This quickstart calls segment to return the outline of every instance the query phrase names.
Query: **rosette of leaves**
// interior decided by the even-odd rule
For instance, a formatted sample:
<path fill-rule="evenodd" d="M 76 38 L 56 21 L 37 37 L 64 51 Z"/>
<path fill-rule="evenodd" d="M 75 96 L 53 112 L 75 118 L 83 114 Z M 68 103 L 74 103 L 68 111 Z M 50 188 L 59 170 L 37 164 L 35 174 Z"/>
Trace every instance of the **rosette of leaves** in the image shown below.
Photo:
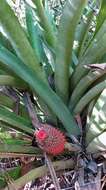
<path fill-rule="evenodd" d="M 43 156 L 41 150 L 32 146 L 34 130 L 33 124 L 26 110 L 26 104 L 22 95 L 26 92 L 29 93 L 36 112 L 40 121 L 46 123 L 51 123 L 58 128 L 63 131 L 64 135 L 68 136 L 68 142 L 73 139 L 82 137 L 82 130 L 80 127 L 78 117 L 81 121 L 82 127 L 86 127 L 89 110 L 89 106 L 92 100 L 93 100 L 91 112 L 100 94 L 106 87 L 106 82 L 105 78 L 106 70 L 103 64 L 105 63 L 106 41 L 106 2 L 101 0 L 97 11 L 95 11 L 96 1 L 92 1 L 89 7 L 86 0 L 67 0 L 64 5 L 58 27 L 57 27 L 52 13 L 47 6 L 47 0 L 45 4 L 40 0 L 25 0 L 25 16 L 26 24 L 24 28 L 22 27 L 10 6 L 6 0 L 1 0 L 0 3 L 0 85 L 8 87 L 11 90 L 7 93 L 1 90 L 0 97 L 0 112 L 1 130 L 10 129 L 17 131 L 17 135 L 18 143 L 12 138 L 11 142 L 1 140 L 0 149 L 0 155 L 8 153 L 26 154 L 28 156 Z M 19 187 L 24 184 L 22 178 L 18 181 L 16 181 L 17 186 Z M 92 141 L 93 132 L 90 130 L 90 138 Z M 20 134 L 25 136 L 20 141 Z M 34 175 L 30 175 L 30 180 L 36 176 Z M 18 104 L 18 110 L 16 109 Z"/>

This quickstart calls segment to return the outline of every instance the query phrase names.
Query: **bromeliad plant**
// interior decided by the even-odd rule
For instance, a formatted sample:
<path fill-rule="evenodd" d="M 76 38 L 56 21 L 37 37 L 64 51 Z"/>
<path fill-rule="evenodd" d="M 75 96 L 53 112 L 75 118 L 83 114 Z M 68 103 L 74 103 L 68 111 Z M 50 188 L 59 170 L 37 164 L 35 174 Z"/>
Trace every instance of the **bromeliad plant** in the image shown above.
<path fill-rule="evenodd" d="M 96 6 L 97 1 L 93 1 L 89 8 L 86 0 L 67 0 L 64 5 L 61 17 L 59 21 L 59 25 L 56 26 L 54 19 L 55 13 L 50 11 L 48 5 L 48 1 L 34 0 L 31 1 L 27 0 L 24 2 L 25 8 L 25 25 L 22 27 L 9 4 L 10 1 L 0 0 L 0 83 L 1 87 L 0 100 L 1 141 L 0 142 L 0 157 L 21 157 L 26 156 L 43 157 L 45 152 L 53 155 L 57 155 L 64 152 L 65 147 L 69 150 L 74 151 L 79 149 L 75 147 L 75 143 L 82 148 L 82 152 L 86 151 L 90 152 L 90 147 L 89 145 L 96 136 L 92 134 L 92 130 L 85 130 L 91 117 L 93 108 L 102 91 L 106 88 L 106 82 L 105 78 L 106 70 L 105 65 L 106 39 L 106 2 L 103 0 L 100 1 L 100 6 L 97 14 L 93 8 Z M 40 168 L 37 172 L 36 168 L 29 173 L 15 181 L 14 183 L 18 188 L 22 186 L 28 181 L 40 176 Z M 6 130 L 10 130 L 14 129 L 15 137 L 12 135 L 3 136 Z M 105 131 L 105 125 L 99 129 L 98 135 Z M 45 158 L 49 160 L 49 169 L 53 170 L 52 164 L 46 154 Z M 60 170 L 63 168 L 61 160 L 58 164 Z M 44 171 L 43 175 L 47 171 L 42 167 Z M 70 166 L 66 163 L 66 168 Z M 54 171 L 50 172 L 52 176 Z M 59 185 L 57 184 L 57 189 L 59 189 Z M 99 125 L 95 127 L 98 129 Z"/>

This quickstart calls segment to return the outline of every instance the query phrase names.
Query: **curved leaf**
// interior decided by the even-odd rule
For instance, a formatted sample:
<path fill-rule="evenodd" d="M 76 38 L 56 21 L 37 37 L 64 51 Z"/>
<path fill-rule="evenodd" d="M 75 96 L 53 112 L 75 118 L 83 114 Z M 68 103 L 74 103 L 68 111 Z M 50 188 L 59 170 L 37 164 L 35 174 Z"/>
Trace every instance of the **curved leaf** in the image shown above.
<path fill-rule="evenodd" d="M 36 6 L 37 10 L 37 14 L 39 18 L 41 26 L 42 26 L 45 37 L 45 38 L 50 46 L 54 48 L 56 44 L 56 40 L 55 35 L 53 31 L 52 25 L 50 23 L 45 13 L 45 11 L 41 0 L 32 0 L 33 2 Z"/>
<path fill-rule="evenodd" d="M 18 116 L 14 113 L 10 111 L 5 108 L 4 109 L 1 105 L 0 107 L 0 121 L 6 122 L 7 123 L 13 127 L 11 128 L 13 128 L 19 131 L 26 133 L 30 135 L 33 135 L 34 131 L 32 128 L 31 122 L 29 120 L 22 118 L 24 117 Z M 8 126 L 7 127 L 8 129 Z"/>
<path fill-rule="evenodd" d="M 0 3 L 0 23 L 3 27 L 8 36 L 9 40 L 11 41 L 12 45 L 16 51 L 17 55 L 21 58 L 22 61 L 34 70 L 36 74 L 40 76 L 40 77 L 44 79 L 44 75 L 43 74 L 40 66 L 38 60 L 37 56 L 33 50 L 27 38 L 25 33 L 21 27 L 16 16 L 14 14 L 10 7 L 6 2 L 5 0 L 1 0 Z"/>
<path fill-rule="evenodd" d="M 1 92 L 0 95 L 0 105 L 1 105 L 11 110 L 13 110 L 14 106 L 14 102 L 15 103 L 13 99 L 12 101 L 12 99 Z M 23 118 L 28 118 L 28 113 L 27 113 L 25 108 L 23 104 L 19 104 L 19 115 L 25 117 Z"/>
<path fill-rule="evenodd" d="M 93 110 L 92 114 L 87 122 L 88 128 L 88 130 L 86 136 L 86 142 L 88 146 L 89 142 L 90 144 L 92 140 L 96 138 L 103 133 L 106 129 L 106 88 L 101 94 L 98 99 L 93 109 Z"/>
<path fill-rule="evenodd" d="M 61 18 L 58 32 L 58 36 L 56 52 L 56 56 L 55 73 L 55 83 L 57 94 L 62 98 L 65 103 L 67 103 L 69 94 L 69 66 L 70 64 L 72 51 L 74 38 L 75 32 L 76 27 L 80 18 L 82 10 L 85 4 L 86 0 L 67 0 L 66 4 L 64 8 L 63 14 Z"/>
<path fill-rule="evenodd" d="M 47 62 L 46 54 L 45 56 L 44 48 L 42 42 L 42 30 L 39 26 L 34 16 L 32 8 L 30 7 L 26 4 L 26 19 L 27 29 L 29 36 L 28 35 L 29 39 L 29 40 L 35 52 L 36 53 L 39 60 L 39 62 L 45 62 L 45 59 Z"/>
<path fill-rule="evenodd" d="M 1 144 L 0 145 L 0 153 L 2 157 L 2 153 L 18 153 L 22 154 L 20 153 L 27 154 L 32 154 L 37 155 L 35 154 L 41 155 L 42 151 L 38 148 L 26 145 L 20 145 L 12 144 L 14 145 L 10 144 L 12 145 L 4 144 L 5 143 Z"/>
<path fill-rule="evenodd" d="M 0 94 L 0 105 L 8 107 L 10 109 L 12 109 L 14 105 L 14 103 L 12 99 L 1 93 Z"/>
<path fill-rule="evenodd" d="M 81 57 L 83 55 L 85 48 L 85 44 L 88 37 L 89 29 L 91 25 L 91 23 L 93 19 L 94 14 L 93 10 L 90 10 L 86 16 L 86 20 L 84 22 L 82 27 L 80 39 L 78 45 L 79 46 L 77 54 L 78 54 L 78 57 Z"/>
<path fill-rule="evenodd" d="M 95 33 L 97 33 L 100 28 L 105 20 L 106 20 L 106 1 L 104 0 L 102 0 L 101 5 L 101 6 L 98 17 L 97 18 L 97 22 L 96 29 Z"/>
<path fill-rule="evenodd" d="M 29 172 L 23 176 L 18 179 L 14 181 L 14 187 L 15 185 L 18 189 L 22 187 L 28 182 L 41 177 L 45 176 L 47 174 L 48 170 L 46 166 L 47 165 L 43 165 L 43 166 L 33 169 Z M 62 160 L 54 162 L 53 163 L 53 167 L 56 168 L 54 169 L 58 171 L 64 169 L 62 170 L 66 169 L 70 169 L 68 168 L 73 169 L 75 166 L 75 164 L 73 160 L 71 159 L 67 160 L 64 160 L 66 161 Z M 7 187 L 3 190 L 8 190 L 8 187 Z"/>
<path fill-rule="evenodd" d="M 15 87 L 19 89 L 26 89 L 24 90 L 28 89 L 28 86 L 25 82 L 18 78 L 12 77 L 14 76 L 6 75 L 0 75 L 0 86 L 8 86 Z"/>
<path fill-rule="evenodd" d="M 66 106 L 64 104 L 61 100 L 51 89 L 51 88 L 38 78 L 39 77 L 35 75 L 33 71 L 24 64 L 11 53 L 3 47 L 0 47 L 0 60 L 1 60 L 19 76 L 33 88 L 35 92 L 39 93 L 38 94 L 45 102 L 57 116 L 63 124 L 67 131 L 68 131 L 69 135 L 75 134 L 79 134 L 78 126 L 77 125 L 73 117 L 70 113 Z"/>
<path fill-rule="evenodd" d="M 92 98 L 95 98 L 98 94 L 99 96 L 100 92 L 102 92 L 106 87 L 106 80 L 102 82 L 101 82 L 89 90 L 80 100 L 76 106 L 73 111 L 75 113 L 73 114 L 78 114 L 82 112 L 82 111 L 85 107 L 85 105 L 86 107 L 88 103 L 94 99 Z"/>
<path fill-rule="evenodd" d="M 4 71 L 5 74 L 10 75 L 17 77 L 15 73 L 10 70 L 12 69 L 10 69 L 5 65 L 1 62 L 0 63 L 0 69 Z"/>
<path fill-rule="evenodd" d="M 98 152 L 102 154 L 102 152 L 105 152 L 106 150 L 106 131 L 104 131 L 104 132 L 100 134 L 96 137 L 92 140 L 94 141 L 91 141 L 87 147 L 87 149 L 86 149 L 88 153 L 98 153 Z"/>
<path fill-rule="evenodd" d="M 85 53 L 84 56 L 82 56 L 77 67 L 76 68 L 76 69 L 71 78 L 71 83 L 70 85 L 72 91 L 81 79 L 83 77 L 88 73 L 88 69 L 85 68 L 84 65 L 93 64 L 91 63 L 96 63 L 102 58 L 106 51 L 106 19 L 105 22 L 103 24 L 100 29 L 95 36 L 95 37 L 90 44 Z"/>
<path fill-rule="evenodd" d="M 91 69 L 91 72 L 87 73 L 89 74 L 87 75 L 81 79 L 77 86 L 76 87 L 73 91 L 72 95 L 71 95 L 69 104 L 70 110 L 73 110 L 78 102 L 82 97 L 83 95 L 84 97 L 84 94 L 93 82 L 94 82 L 98 79 L 102 77 L 106 72 L 105 70 L 92 71 Z"/>

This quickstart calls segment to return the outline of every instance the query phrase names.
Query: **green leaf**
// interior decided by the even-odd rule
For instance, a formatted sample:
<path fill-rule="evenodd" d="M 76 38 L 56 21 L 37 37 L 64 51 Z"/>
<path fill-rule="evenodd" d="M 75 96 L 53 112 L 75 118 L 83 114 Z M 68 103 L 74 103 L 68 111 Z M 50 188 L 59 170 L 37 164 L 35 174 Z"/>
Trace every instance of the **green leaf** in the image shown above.
<path fill-rule="evenodd" d="M 106 137 L 106 131 L 103 132 L 96 137 L 91 141 L 87 147 L 87 149 L 86 149 L 88 153 L 99 153 L 100 155 L 100 152 L 102 156 L 103 152 L 102 154 L 103 151 L 105 154 L 106 148 L 106 139 L 105 141 Z"/>
<path fill-rule="evenodd" d="M 40 77 L 44 79 L 44 77 L 43 73 L 41 74 L 42 71 L 38 61 L 37 55 L 35 55 L 35 53 L 32 48 L 28 40 L 24 31 L 21 27 L 16 16 L 14 14 L 10 7 L 6 2 L 7 1 L 1 0 L 0 3 L 0 23 L 3 27 L 8 36 L 9 39 L 18 56 L 19 56 L 24 63 L 34 70 L 36 74 L 40 76 Z"/>
<path fill-rule="evenodd" d="M 42 29 L 39 25 L 37 19 L 36 20 L 34 12 L 31 7 L 26 4 L 26 20 L 27 28 L 29 36 L 28 35 L 31 44 L 33 48 L 39 59 L 39 62 L 43 64 L 43 68 L 45 72 L 46 77 L 48 78 L 47 71 L 47 69 L 51 68 L 51 67 L 48 62 L 48 60 L 46 54 L 44 50 L 43 38 Z M 47 108 L 46 110 L 47 106 L 45 105 L 44 105 L 43 101 L 39 99 L 39 103 L 43 102 L 43 106 L 42 104 L 40 104 L 45 113 L 48 113 L 48 111 L 50 112 Z M 50 71 L 49 74 L 50 76 Z M 53 115 L 52 118 L 53 120 Z M 44 65 L 45 63 L 45 67 Z"/>
<path fill-rule="evenodd" d="M 33 12 L 31 7 L 26 4 L 26 8 L 25 6 L 26 10 L 25 8 L 26 14 L 26 20 L 27 28 L 29 36 L 28 35 L 31 44 L 35 52 L 35 54 L 37 54 L 38 59 L 39 57 L 39 63 L 40 61 L 40 57 L 39 50 L 40 52 L 39 42 L 39 38 L 36 26 L 36 22 L 34 21 L 34 17 Z"/>
<path fill-rule="evenodd" d="M 38 78 L 38 76 L 34 74 L 34 72 L 24 64 L 11 53 L 3 47 L 0 47 L 0 60 L 1 60 L 19 76 L 32 87 L 37 94 L 41 97 L 50 108 L 57 116 L 63 124 L 67 131 L 68 131 L 69 135 L 75 134 L 79 134 L 79 129 L 73 117 L 70 113 L 66 106 L 64 104 L 61 100 L 51 89 L 51 88 Z"/>
<path fill-rule="evenodd" d="M 12 126 L 12 128 L 16 129 L 17 130 L 25 133 L 31 135 L 33 135 L 34 131 L 32 128 L 32 126 L 30 122 L 31 121 L 27 121 L 29 120 L 22 118 L 24 117 L 18 116 L 14 113 L 10 111 L 5 108 L 4 109 L 1 105 L 0 107 L 0 120 L 7 123 Z M 8 128 L 8 125 L 7 126 Z"/>
<path fill-rule="evenodd" d="M 5 95 L 4 96 L 1 92 L 0 95 L 0 105 L 6 106 L 7 107 L 11 109 L 13 108 L 14 104 L 13 100 Z"/>
<path fill-rule="evenodd" d="M 19 89 L 26 89 L 24 90 L 28 89 L 28 86 L 25 82 L 18 78 L 12 77 L 14 76 L 6 75 L 0 75 L 0 86 L 8 86 L 15 87 Z"/>
<path fill-rule="evenodd" d="M 51 28 L 52 27 L 54 32 L 58 32 L 57 31 L 56 23 L 55 23 L 53 11 L 49 5 L 49 1 L 47 0 L 44 1 L 46 2 L 41 2 L 44 4 L 45 12 L 46 15 L 50 24 L 51 24 Z"/>
<path fill-rule="evenodd" d="M 73 110 L 78 102 L 82 97 L 83 95 L 84 97 L 84 93 L 86 93 L 88 88 L 90 87 L 92 83 L 96 81 L 98 79 L 102 77 L 106 72 L 106 71 L 102 70 L 94 71 L 91 70 L 88 74 L 89 75 L 87 75 L 80 80 L 80 81 L 73 91 L 72 95 L 71 95 L 69 104 L 70 110 Z"/>
<path fill-rule="evenodd" d="M 78 46 L 79 46 L 77 53 L 78 57 L 81 57 L 82 56 L 85 49 L 85 46 L 88 35 L 89 29 L 91 25 L 91 23 L 93 19 L 94 14 L 93 10 L 90 10 L 86 16 L 86 19 L 85 20 L 83 19 L 84 20 L 82 24 L 80 33 L 81 33 L 80 38 L 78 42 Z M 79 30 L 78 31 L 79 33 Z"/>
<path fill-rule="evenodd" d="M 9 97 L 4 94 L 0 93 L 0 105 L 1 105 L 11 110 L 13 110 L 15 102 Z M 19 106 L 19 115 L 24 117 L 27 118 L 28 118 L 28 112 L 27 114 L 26 109 L 23 104 L 20 103 Z"/>
<path fill-rule="evenodd" d="M 99 10 L 99 15 L 97 17 L 97 22 L 95 34 L 98 32 L 101 27 L 103 23 L 106 19 L 106 1 L 104 0 L 102 0 L 101 5 L 100 12 Z"/>
<path fill-rule="evenodd" d="M 4 71 L 5 74 L 11 75 L 16 77 L 16 73 L 15 75 L 14 72 L 10 71 L 12 70 L 10 69 L 1 62 L 0 63 L 0 69 Z"/>
<path fill-rule="evenodd" d="M 56 44 L 56 40 L 54 31 L 53 30 L 52 26 L 47 17 L 45 13 L 45 11 L 41 0 L 32 0 L 36 6 L 37 9 L 36 12 L 38 16 L 40 21 L 40 25 L 42 26 L 45 38 L 47 42 L 50 46 L 54 48 Z"/>
<path fill-rule="evenodd" d="M 38 24 L 34 14 L 32 8 L 26 4 L 26 20 L 27 28 L 29 36 L 28 35 L 29 39 L 29 40 L 31 44 L 31 45 L 33 48 L 35 52 L 35 55 L 36 53 L 39 60 L 40 63 L 45 61 L 46 60 L 47 62 L 47 58 L 45 54 L 44 49 L 42 42 L 42 30 Z"/>
<path fill-rule="evenodd" d="M 18 189 L 23 187 L 27 182 L 31 181 L 44 176 L 47 175 L 48 171 L 48 169 L 46 165 L 42 165 L 44 166 L 38 167 L 33 169 L 23 176 L 18 179 L 14 181 L 14 187 L 15 185 Z M 53 166 L 57 171 L 71 168 L 71 169 L 75 167 L 75 164 L 73 160 L 71 159 L 69 160 L 62 160 L 54 162 L 53 161 Z M 8 190 L 8 187 L 7 187 L 3 190 Z"/>
<path fill-rule="evenodd" d="M 4 46 L 9 50 L 15 53 L 11 45 L 11 44 L 7 38 L 8 37 L 3 34 L 5 33 L 0 32 L 0 43 Z"/>
<path fill-rule="evenodd" d="M 82 112 L 84 108 L 88 105 L 88 103 L 92 101 L 94 97 L 95 98 L 98 94 L 99 96 L 99 93 L 103 91 L 106 87 L 106 80 L 102 82 L 101 82 L 92 88 L 83 96 L 75 107 L 73 111 L 75 113 L 73 114 L 78 114 Z"/>
<path fill-rule="evenodd" d="M 19 179 L 17 178 L 21 177 L 21 167 L 17 166 L 19 167 L 13 168 L 7 172 L 6 171 L 5 171 L 2 173 L 1 171 L 0 176 L 0 188 L 2 188 L 6 186 L 7 184 L 5 177 L 5 174 L 6 176 L 8 172 L 8 174 L 10 177 L 11 178 L 14 180 Z"/>
<path fill-rule="evenodd" d="M 83 77 L 87 74 L 89 70 L 83 66 L 85 65 L 94 63 L 98 63 L 98 61 L 102 58 L 106 51 L 106 19 L 105 21 L 98 32 L 95 36 L 95 37 L 91 42 L 84 55 L 80 58 L 78 66 L 77 65 L 76 69 L 71 78 L 71 85 L 70 83 L 71 91 L 72 91 L 81 79 Z"/>
<path fill-rule="evenodd" d="M 75 32 L 76 27 L 80 18 L 82 10 L 84 7 L 86 0 L 68 0 L 65 5 L 62 17 L 61 18 L 58 32 L 58 36 L 56 52 L 56 56 L 55 73 L 55 81 L 56 91 L 58 95 L 62 98 L 65 103 L 67 103 L 69 94 L 69 66 L 70 64 L 72 51 L 74 38 Z"/>
<path fill-rule="evenodd" d="M 25 155 L 30 154 L 37 155 L 41 155 L 42 151 L 38 148 L 26 145 L 17 145 L 15 144 L 11 145 L 13 144 L 10 145 L 2 143 L 1 145 L 0 143 L 0 153 L 2 157 L 2 153 L 6 153 L 4 154 L 9 153 L 13 154 L 11 153 L 27 154 Z"/>
<path fill-rule="evenodd" d="M 10 84 L 11 86 L 14 82 L 14 85 L 16 82 L 16 86 L 19 87 L 19 85 L 22 89 L 24 86 L 27 90 L 28 87 L 25 82 L 21 80 L 22 79 L 18 77 L 14 72 L 1 62 L 0 63 L 0 70 L 3 72 L 1 74 L 5 75 L 9 75 L 6 77 L 10 79 L 8 80 L 12 82 L 10 82 L 12 84 Z M 4 79 L 2 79 L 2 76 L 0 80 L 4 80 L 5 85 L 4 83 L 5 86 L 6 83 Z M 3 78 L 5 77 L 4 75 Z M 7 83 L 9 84 L 9 82 Z M 6 80 L 7 82 L 7 79 Z M 2 86 L 2 83 L 1 84 Z"/>
<path fill-rule="evenodd" d="M 25 142 L 25 140 L 21 140 L 17 138 L 13 139 L 15 138 L 6 138 L 4 137 L 3 139 L 1 135 L 0 140 L 4 143 L 2 144 L 13 145 L 18 145 L 27 146 L 31 145 L 31 139 L 28 143 L 27 139 Z"/>
<path fill-rule="evenodd" d="M 89 142 L 90 144 L 92 140 L 96 138 L 103 133 L 106 129 L 106 88 L 101 94 L 96 103 L 93 109 L 92 114 L 89 119 L 90 120 L 87 120 L 88 129 L 86 137 L 86 142 L 88 146 Z"/>

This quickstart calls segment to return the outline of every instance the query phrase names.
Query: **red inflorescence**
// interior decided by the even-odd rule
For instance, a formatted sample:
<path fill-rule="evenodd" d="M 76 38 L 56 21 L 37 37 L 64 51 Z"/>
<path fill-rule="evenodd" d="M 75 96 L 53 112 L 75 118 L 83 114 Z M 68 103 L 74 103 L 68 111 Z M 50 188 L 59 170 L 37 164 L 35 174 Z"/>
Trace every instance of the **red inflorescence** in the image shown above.
<path fill-rule="evenodd" d="M 40 131 L 35 132 L 35 134 L 36 140 L 39 146 L 46 152 L 53 155 L 57 155 L 63 152 L 64 151 L 65 141 L 66 143 L 65 137 L 61 131 L 55 128 L 50 125 L 46 124 L 42 124 L 42 127 L 38 130 Z"/>
<path fill-rule="evenodd" d="M 44 141 L 45 140 L 47 136 L 47 132 L 43 129 L 42 129 L 36 132 L 36 138 L 40 140 L 40 141 Z"/>

